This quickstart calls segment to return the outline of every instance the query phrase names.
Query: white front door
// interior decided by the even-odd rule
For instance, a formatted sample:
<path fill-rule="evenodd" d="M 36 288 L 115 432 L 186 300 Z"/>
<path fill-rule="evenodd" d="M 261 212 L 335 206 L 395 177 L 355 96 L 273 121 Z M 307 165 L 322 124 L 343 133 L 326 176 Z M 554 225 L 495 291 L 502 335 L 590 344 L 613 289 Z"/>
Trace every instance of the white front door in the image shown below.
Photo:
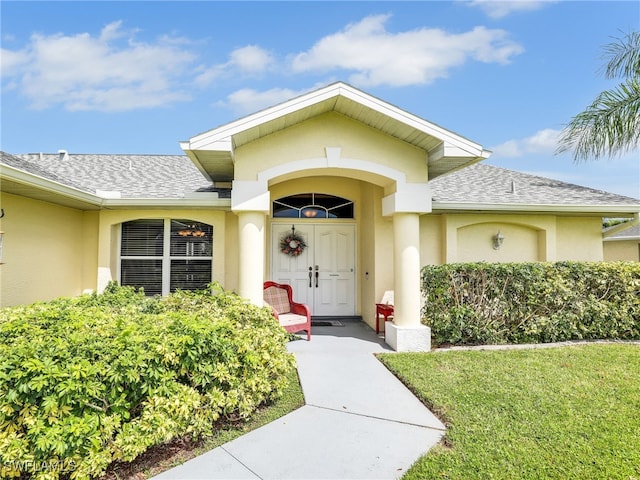
<path fill-rule="evenodd" d="M 271 278 L 274 282 L 291 284 L 295 301 L 308 304 L 313 316 L 355 316 L 355 224 L 303 224 L 295 225 L 295 233 L 303 237 L 308 247 L 298 256 L 290 256 L 281 252 L 280 243 L 281 239 L 291 232 L 291 224 L 272 224 L 272 247 Z"/>

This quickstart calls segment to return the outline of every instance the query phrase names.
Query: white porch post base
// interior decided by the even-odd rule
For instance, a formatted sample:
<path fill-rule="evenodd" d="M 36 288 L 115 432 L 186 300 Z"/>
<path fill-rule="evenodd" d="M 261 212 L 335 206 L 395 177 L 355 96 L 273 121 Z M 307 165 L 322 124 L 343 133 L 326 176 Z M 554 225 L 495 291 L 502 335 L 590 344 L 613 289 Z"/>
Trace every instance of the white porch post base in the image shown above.
<path fill-rule="evenodd" d="M 402 326 L 398 326 L 391 322 L 385 322 L 385 342 L 394 350 L 400 352 L 427 352 L 431 350 L 431 331 L 430 327 L 423 325 L 407 327 Z"/>

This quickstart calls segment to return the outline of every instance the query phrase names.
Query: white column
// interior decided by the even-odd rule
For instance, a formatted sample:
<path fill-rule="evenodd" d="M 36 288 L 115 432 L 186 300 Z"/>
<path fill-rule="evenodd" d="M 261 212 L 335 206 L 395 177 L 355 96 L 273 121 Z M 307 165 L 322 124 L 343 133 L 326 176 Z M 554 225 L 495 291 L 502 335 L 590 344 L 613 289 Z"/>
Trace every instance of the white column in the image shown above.
<path fill-rule="evenodd" d="M 430 328 L 421 324 L 420 247 L 420 236 L 419 213 L 397 212 L 393 214 L 394 246 L 394 319 L 392 324 L 385 325 L 385 340 L 395 351 L 430 351 L 431 341 Z"/>
<path fill-rule="evenodd" d="M 399 326 L 410 327 L 420 326 L 420 289 L 419 216 L 415 213 L 396 213 L 393 217 L 394 243 L 394 270 L 395 274 L 394 283 L 395 300 L 394 315 L 394 323 Z"/>
<path fill-rule="evenodd" d="M 259 306 L 263 306 L 263 281 L 265 258 L 265 213 L 253 211 L 238 211 L 239 251 L 239 295 L 244 298 L 248 299 L 251 303 Z"/>

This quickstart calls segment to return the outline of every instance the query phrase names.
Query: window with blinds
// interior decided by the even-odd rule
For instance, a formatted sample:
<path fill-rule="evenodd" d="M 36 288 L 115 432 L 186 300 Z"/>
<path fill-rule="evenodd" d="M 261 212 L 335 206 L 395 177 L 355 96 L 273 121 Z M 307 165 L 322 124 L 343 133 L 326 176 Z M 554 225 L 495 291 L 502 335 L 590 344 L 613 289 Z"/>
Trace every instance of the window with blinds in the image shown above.
<path fill-rule="evenodd" d="M 197 290 L 206 288 L 212 280 L 212 258 L 213 226 L 186 219 L 143 219 L 123 223 L 121 231 L 120 266 L 120 284 L 142 288 L 148 296 L 165 295 L 176 290 Z"/>

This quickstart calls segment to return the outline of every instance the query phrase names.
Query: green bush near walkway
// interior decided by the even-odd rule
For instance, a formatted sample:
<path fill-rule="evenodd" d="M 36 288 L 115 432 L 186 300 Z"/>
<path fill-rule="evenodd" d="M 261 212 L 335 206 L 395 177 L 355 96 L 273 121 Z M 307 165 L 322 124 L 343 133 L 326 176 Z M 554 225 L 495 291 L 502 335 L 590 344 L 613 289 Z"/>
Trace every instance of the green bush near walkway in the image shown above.
<path fill-rule="evenodd" d="M 640 262 L 567 262 L 545 263 L 470 263 L 427 266 L 422 269 L 422 289 L 425 299 L 422 317 L 424 325 L 431 326 L 433 345 L 453 345 L 538 343 L 594 339 L 618 339 L 623 340 L 640 339 Z"/>
<path fill-rule="evenodd" d="M 4 309 L 0 313 L 0 478 L 27 475 L 35 479 L 53 479 L 68 475 L 75 480 L 100 475 L 114 460 L 131 461 L 151 446 L 184 436 L 198 438 L 212 434 L 218 420 L 247 418 L 262 404 L 280 396 L 289 382 L 295 359 L 285 350 L 289 337 L 267 309 L 255 307 L 214 285 L 214 292 L 177 292 L 165 298 L 146 298 L 142 292 L 111 284 L 104 293 Z"/>

